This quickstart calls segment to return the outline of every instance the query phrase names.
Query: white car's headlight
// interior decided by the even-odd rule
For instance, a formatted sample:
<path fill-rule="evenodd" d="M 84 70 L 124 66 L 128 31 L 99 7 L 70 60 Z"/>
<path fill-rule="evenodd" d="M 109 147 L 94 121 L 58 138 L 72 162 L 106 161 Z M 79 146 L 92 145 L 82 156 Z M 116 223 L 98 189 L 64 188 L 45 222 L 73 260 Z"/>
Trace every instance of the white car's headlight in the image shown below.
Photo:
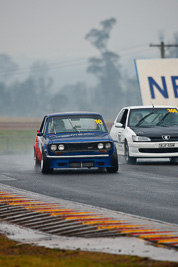
<path fill-rule="evenodd" d="M 63 144 L 59 144 L 61 145 L 58 145 L 58 149 L 61 151 L 65 149 L 63 148 L 65 148 Z"/>
<path fill-rule="evenodd" d="M 144 136 L 134 136 L 133 134 L 132 138 L 133 142 L 148 142 L 152 140 L 148 137 Z"/>
<path fill-rule="evenodd" d="M 54 151 L 58 150 L 57 149 L 57 146 L 54 144 L 51 145 L 51 150 Z"/>

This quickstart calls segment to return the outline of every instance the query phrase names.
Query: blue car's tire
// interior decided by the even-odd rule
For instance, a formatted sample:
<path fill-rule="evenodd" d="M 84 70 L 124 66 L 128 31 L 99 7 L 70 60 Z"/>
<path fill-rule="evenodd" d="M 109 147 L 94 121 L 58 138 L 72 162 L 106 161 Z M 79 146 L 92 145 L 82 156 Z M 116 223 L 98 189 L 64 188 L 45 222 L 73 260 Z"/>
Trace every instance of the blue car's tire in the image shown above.
<path fill-rule="evenodd" d="M 108 173 L 113 173 L 118 172 L 119 167 L 118 160 L 117 150 L 115 148 L 115 151 L 112 156 L 111 163 L 112 167 L 108 167 L 106 168 Z"/>
<path fill-rule="evenodd" d="M 46 155 L 43 151 L 42 153 L 41 162 L 41 172 L 44 174 L 48 174 L 53 172 L 53 169 L 49 167 L 49 163 L 47 157 L 46 159 Z"/>
<path fill-rule="evenodd" d="M 170 157 L 170 162 L 174 164 L 178 164 L 178 158 L 176 157 L 172 157 L 171 159 Z"/>
<path fill-rule="evenodd" d="M 35 150 L 34 148 L 34 165 L 35 171 L 38 167 L 39 169 L 40 163 L 40 162 L 37 157 Z"/>

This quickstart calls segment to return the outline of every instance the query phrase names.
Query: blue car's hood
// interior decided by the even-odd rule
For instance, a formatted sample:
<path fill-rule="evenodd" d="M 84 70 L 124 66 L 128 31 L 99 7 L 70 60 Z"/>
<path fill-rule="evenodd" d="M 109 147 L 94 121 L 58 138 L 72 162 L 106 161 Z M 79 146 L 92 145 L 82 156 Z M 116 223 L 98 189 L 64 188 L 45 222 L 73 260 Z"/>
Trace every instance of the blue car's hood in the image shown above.
<path fill-rule="evenodd" d="M 105 141 L 112 141 L 112 139 L 108 133 L 89 133 L 85 132 L 87 133 L 71 133 L 63 134 L 49 135 L 48 137 L 49 141 L 54 142 L 88 142 Z"/>

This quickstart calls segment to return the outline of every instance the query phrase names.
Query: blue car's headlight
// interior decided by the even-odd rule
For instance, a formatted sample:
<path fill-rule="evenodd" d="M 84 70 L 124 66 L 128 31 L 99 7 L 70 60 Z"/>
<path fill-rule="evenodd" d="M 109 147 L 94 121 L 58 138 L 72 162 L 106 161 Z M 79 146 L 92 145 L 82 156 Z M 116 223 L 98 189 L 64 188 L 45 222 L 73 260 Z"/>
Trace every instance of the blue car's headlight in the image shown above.
<path fill-rule="evenodd" d="M 133 134 L 132 138 L 133 142 L 148 142 L 152 140 L 148 137 L 144 136 L 134 136 Z"/>
<path fill-rule="evenodd" d="M 102 143 L 98 143 L 97 148 L 100 150 L 105 149 L 110 150 L 112 147 L 112 143 L 110 142 L 104 143 L 106 142 Z"/>
<path fill-rule="evenodd" d="M 58 150 L 63 151 L 65 148 L 66 147 L 62 144 L 59 144 L 58 146 Z"/>
<path fill-rule="evenodd" d="M 56 151 L 57 150 L 57 146 L 54 144 L 53 144 L 50 146 L 51 150 L 52 151 Z"/>
<path fill-rule="evenodd" d="M 102 143 L 98 143 L 97 147 L 99 148 L 97 149 L 103 149 L 104 148 L 104 144 Z"/>
<path fill-rule="evenodd" d="M 112 146 L 111 143 L 106 143 L 105 146 L 106 149 L 111 149 Z"/>

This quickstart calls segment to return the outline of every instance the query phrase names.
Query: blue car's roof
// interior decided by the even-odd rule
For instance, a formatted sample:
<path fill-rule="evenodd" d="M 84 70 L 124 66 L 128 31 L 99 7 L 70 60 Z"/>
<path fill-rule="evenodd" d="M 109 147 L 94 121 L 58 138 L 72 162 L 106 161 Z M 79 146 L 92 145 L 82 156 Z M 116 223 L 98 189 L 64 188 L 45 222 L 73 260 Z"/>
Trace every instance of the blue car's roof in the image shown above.
<path fill-rule="evenodd" d="M 62 112 L 58 113 L 48 114 L 47 117 L 61 116 L 65 116 L 70 115 L 68 116 L 73 115 L 97 115 L 101 116 L 101 114 L 94 112 L 87 112 L 79 111 L 77 112 Z"/>

